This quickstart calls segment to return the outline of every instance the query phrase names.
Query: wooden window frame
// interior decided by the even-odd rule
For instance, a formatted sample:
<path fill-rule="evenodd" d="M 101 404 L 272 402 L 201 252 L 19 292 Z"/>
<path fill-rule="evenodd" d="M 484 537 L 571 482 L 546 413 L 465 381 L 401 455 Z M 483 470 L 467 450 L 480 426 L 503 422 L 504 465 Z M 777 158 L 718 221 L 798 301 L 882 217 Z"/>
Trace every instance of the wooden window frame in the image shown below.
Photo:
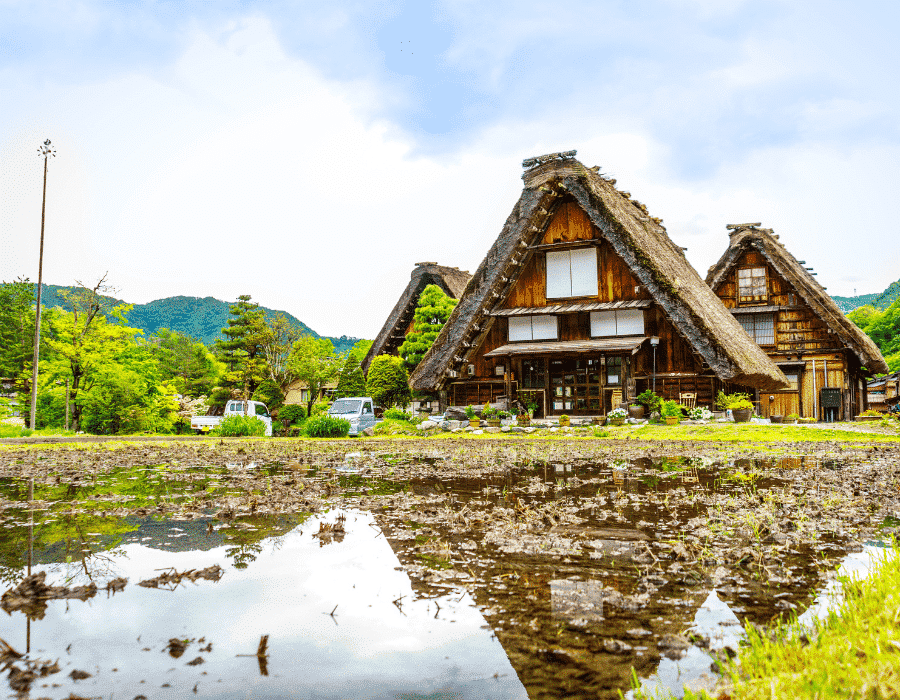
<path fill-rule="evenodd" d="M 766 265 L 758 266 L 739 267 L 735 273 L 735 293 L 738 304 L 752 304 L 768 301 L 768 273 Z M 741 272 L 747 271 L 751 273 L 747 278 L 751 280 L 760 276 L 751 274 L 757 270 L 762 270 L 763 288 L 763 293 L 746 295 L 741 293 Z M 753 286 L 751 283 L 751 291 Z"/>

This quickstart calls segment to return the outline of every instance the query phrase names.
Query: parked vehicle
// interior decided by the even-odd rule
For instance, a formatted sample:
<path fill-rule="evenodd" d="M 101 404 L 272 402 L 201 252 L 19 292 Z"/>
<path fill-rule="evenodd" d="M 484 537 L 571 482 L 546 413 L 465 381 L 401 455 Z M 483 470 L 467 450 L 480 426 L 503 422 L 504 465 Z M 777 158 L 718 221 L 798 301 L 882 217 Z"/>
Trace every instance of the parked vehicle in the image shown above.
<path fill-rule="evenodd" d="M 335 400 L 328 412 L 329 416 L 346 420 L 350 423 L 350 436 L 357 436 L 366 428 L 374 426 L 377 421 L 375 415 L 374 400 L 370 397 L 349 397 Z"/>
<path fill-rule="evenodd" d="M 266 425 L 265 436 L 272 436 L 272 419 L 265 404 L 257 401 L 247 401 L 235 399 L 227 401 L 223 416 L 191 416 L 191 429 L 200 432 L 208 432 L 218 426 L 228 416 L 237 415 L 254 416 Z"/>

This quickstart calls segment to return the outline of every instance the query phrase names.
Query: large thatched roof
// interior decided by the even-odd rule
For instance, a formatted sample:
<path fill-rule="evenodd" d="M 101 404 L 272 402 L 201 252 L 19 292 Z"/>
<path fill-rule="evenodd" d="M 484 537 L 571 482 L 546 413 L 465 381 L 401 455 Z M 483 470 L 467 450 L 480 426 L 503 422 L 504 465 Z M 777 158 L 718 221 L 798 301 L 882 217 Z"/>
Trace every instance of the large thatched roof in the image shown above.
<path fill-rule="evenodd" d="M 641 282 L 693 348 L 721 379 L 767 390 L 788 386 L 783 374 L 744 331 L 684 257 L 684 251 L 673 243 L 659 221 L 650 217 L 645 206 L 616 189 L 614 180 L 603 177 L 571 157 L 541 163 L 524 172 L 525 188 L 497 238 L 468 285 L 456 308 L 435 342 L 412 375 L 410 385 L 417 390 L 434 390 L 452 370 L 459 371 L 470 349 L 477 348 L 490 321 L 489 312 L 498 301 L 505 298 L 530 253 L 529 248 L 540 240 L 560 202 L 570 194 Z"/>
<path fill-rule="evenodd" d="M 719 287 L 741 256 L 748 250 L 756 249 L 794 289 L 813 311 L 840 340 L 856 354 L 862 366 L 874 373 L 888 372 L 888 367 L 876 344 L 843 314 L 834 301 L 820 284 L 786 248 L 773 233 L 771 229 L 762 228 L 757 224 L 730 225 L 728 248 L 718 262 L 710 268 L 706 280 L 713 291 Z"/>
<path fill-rule="evenodd" d="M 412 318 L 421 293 L 430 284 L 438 285 L 449 296 L 455 299 L 459 298 L 471 276 L 467 271 L 462 271 L 455 267 L 446 267 L 433 262 L 417 263 L 412 272 L 410 281 L 383 326 L 362 363 L 363 370 L 367 373 L 370 362 L 378 355 L 395 352 L 402 342 L 409 324 Z"/>

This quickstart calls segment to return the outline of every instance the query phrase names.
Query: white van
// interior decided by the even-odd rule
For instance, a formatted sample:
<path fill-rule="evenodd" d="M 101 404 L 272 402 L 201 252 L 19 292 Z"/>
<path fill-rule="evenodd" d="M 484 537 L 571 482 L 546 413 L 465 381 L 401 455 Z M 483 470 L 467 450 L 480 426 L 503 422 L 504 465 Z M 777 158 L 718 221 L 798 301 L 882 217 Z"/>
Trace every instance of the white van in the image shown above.
<path fill-rule="evenodd" d="M 350 397 L 335 400 L 328 411 L 328 415 L 349 421 L 350 425 L 349 435 L 357 436 L 364 430 L 375 425 L 376 421 L 374 410 L 374 400 L 370 397 Z"/>

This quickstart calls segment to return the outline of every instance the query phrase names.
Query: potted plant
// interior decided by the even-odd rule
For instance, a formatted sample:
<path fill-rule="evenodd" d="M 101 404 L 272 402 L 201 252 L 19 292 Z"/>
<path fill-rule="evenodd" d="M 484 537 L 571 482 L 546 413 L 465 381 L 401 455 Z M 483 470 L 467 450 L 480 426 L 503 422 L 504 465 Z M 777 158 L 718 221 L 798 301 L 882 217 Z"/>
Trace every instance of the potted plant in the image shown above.
<path fill-rule="evenodd" d="M 523 406 L 519 411 L 516 416 L 516 421 L 518 426 L 523 427 L 530 425 L 530 416 Z"/>
<path fill-rule="evenodd" d="M 485 404 L 481 412 L 482 419 L 486 421 L 489 427 L 500 427 L 500 418 L 498 410 L 487 404 Z"/>
<path fill-rule="evenodd" d="M 662 400 L 660 406 L 660 414 L 665 420 L 666 424 L 671 425 L 677 424 L 682 417 L 682 406 L 674 400 Z"/>
<path fill-rule="evenodd" d="M 634 399 L 635 406 L 629 408 L 629 413 L 636 418 L 642 418 L 644 414 L 649 415 L 655 411 L 659 411 L 661 397 L 651 390 L 647 389 Z M 644 408 L 640 415 L 635 415 L 631 410 L 637 406 Z"/>
<path fill-rule="evenodd" d="M 480 426 L 480 419 L 473 406 L 469 405 L 465 408 L 465 412 L 471 426 L 476 428 Z"/>
<path fill-rule="evenodd" d="M 776 415 L 772 414 L 774 415 L 770 415 L 770 419 L 771 423 L 776 424 L 782 424 L 784 421 L 784 417 L 780 415 Z"/>
<path fill-rule="evenodd" d="M 638 419 L 642 419 L 644 416 L 646 410 L 644 405 L 639 403 L 630 403 L 628 410 L 628 415 L 633 418 Z"/>
<path fill-rule="evenodd" d="M 559 426 L 566 427 L 570 425 L 570 417 L 566 414 L 561 414 L 559 417 Z"/>
<path fill-rule="evenodd" d="M 797 423 L 797 422 L 800 417 L 798 414 L 794 413 L 788 415 L 784 418 L 784 422 L 787 423 Z"/>
<path fill-rule="evenodd" d="M 722 410 L 731 410 L 735 423 L 749 422 L 751 416 L 754 408 L 753 404 L 749 399 L 749 394 L 739 392 L 730 394 L 720 391 L 717 396 L 716 405 Z"/>
<path fill-rule="evenodd" d="M 497 418 L 501 421 L 508 421 L 512 418 L 512 414 L 508 411 L 504 410 L 499 410 L 497 413 Z"/>
<path fill-rule="evenodd" d="M 688 411 L 688 417 L 692 420 L 701 421 L 699 420 L 707 421 L 713 419 L 713 414 L 707 407 L 698 406 Z"/>
<path fill-rule="evenodd" d="M 882 414 L 878 411 L 873 409 L 869 409 L 856 416 L 855 420 L 860 422 L 875 421 L 881 420 Z"/>
<path fill-rule="evenodd" d="M 607 416 L 608 423 L 612 425 L 619 426 L 623 425 L 628 414 L 626 410 L 620 407 L 612 410 Z"/>

